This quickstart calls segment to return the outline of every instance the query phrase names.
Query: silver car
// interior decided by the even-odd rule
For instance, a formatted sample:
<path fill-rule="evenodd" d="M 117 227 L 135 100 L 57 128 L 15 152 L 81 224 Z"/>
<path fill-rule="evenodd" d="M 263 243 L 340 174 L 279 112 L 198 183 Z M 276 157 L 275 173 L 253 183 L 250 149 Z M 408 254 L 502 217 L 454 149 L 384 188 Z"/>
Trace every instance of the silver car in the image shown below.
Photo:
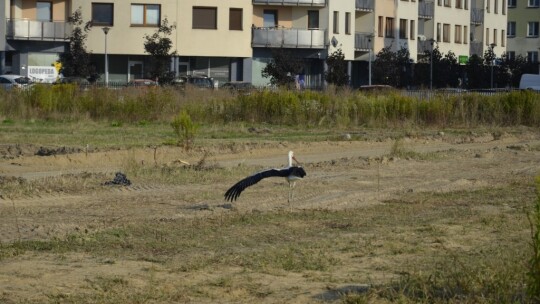
<path fill-rule="evenodd" d="M 23 89 L 28 87 L 32 85 L 33 83 L 30 78 L 26 77 L 26 76 L 10 74 L 6 74 L 4 75 L 0 75 L 0 86 L 4 88 L 6 90 L 11 90 L 12 88 L 16 88 Z"/>

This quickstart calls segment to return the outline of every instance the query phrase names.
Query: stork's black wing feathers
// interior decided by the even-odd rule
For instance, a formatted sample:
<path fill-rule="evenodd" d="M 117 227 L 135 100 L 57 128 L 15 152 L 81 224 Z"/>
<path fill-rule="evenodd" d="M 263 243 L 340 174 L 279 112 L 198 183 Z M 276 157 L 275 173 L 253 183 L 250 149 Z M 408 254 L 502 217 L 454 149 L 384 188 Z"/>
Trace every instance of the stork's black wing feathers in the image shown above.
<path fill-rule="evenodd" d="M 226 201 L 234 201 L 238 198 L 242 191 L 243 191 L 248 187 L 253 185 L 257 183 L 261 180 L 265 178 L 272 177 L 286 177 L 290 175 L 292 168 L 298 168 L 299 167 L 291 167 L 291 168 L 281 169 L 273 169 L 262 171 L 247 177 L 238 182 L 234 185 L 228 190 L 226 191 L 225 196 Z M 304 175 L 305 177 L 305 170 Z"/>

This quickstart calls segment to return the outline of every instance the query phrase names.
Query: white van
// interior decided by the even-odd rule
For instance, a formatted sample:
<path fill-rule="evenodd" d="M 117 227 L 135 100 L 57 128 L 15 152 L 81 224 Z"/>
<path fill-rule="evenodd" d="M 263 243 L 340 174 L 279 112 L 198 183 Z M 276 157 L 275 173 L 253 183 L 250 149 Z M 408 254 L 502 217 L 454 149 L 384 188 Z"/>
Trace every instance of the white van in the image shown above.
<path fill-rule="evenodd" d="M 526 89 L 531 90 L 540 91 L 540 74 L 523 74 L 521 78 L 519 88 L 522 89 Z"/>

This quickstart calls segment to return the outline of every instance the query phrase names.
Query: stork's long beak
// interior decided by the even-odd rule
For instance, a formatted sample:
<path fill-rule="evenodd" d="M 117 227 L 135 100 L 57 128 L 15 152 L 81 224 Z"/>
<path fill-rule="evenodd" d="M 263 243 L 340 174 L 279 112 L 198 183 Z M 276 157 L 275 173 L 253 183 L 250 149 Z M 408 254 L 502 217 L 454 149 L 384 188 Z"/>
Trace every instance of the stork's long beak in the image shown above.
<path fill-rule="evenodd" d="M 295 156 L 292 156 L 292 159 L 299 165 L 301 165 L 299 161 L 297 160 Z"/>

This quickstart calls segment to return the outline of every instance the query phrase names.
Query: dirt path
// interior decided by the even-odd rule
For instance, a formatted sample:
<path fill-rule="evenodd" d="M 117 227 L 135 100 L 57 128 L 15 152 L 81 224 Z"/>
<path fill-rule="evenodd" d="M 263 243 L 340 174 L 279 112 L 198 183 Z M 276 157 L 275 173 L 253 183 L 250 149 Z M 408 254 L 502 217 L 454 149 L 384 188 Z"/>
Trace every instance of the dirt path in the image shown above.
<path fill-rule="evenodd" d="M 274 210 L 343 209 L 374 205 L 409 192 L 444 192 L 479 189 L 506 184 L 511 180 L 532 178 L 540 173 L 540 134 L 528 133 L 521 136 L 505 136 L 495 139 L 491 135 L 446 139 L 442 136 L 430 138 L 410 138 L 402 140 L 404 149 L 425 156 L 424 158 L 399 158 L 381 157 L 389 153 L 395 140 L 278 144 L 260 149 L 241 149 L 232 152 L 222 148 L 211 148 L 208 161 L 223 167 L 252 166 L 254 170 L 263 167 L 282 166 L 286 160 L 286 151 L 292 148 L 305 167 L 309 175 L 297 185 L 294 204 L 287 204 L 287 186 L 280 180 L 265 181 L 245 191 L 234 205 L 236 212 L 270 211 Z M 214 184 L 177 186 L 133 184 L 129 187 L 99 189 L 91 193 L 71 194 L 51 193 L 9 200 L 0 200 L 0 242 L 48 239 L 79 231 L 92 232 L 144 219 L 166 220 L 202 218 L 232 211 L 224 205 L 223 194 L 235 177 Z M 105 273 L 132 276 L 135 282 L 147 280 L 149 275 L 142 270 L 156 266 L 149 263 L 122 260 L 115 264 L 98 264 L 89 257 L 80 254 L 66 256 L 64 261 L 57 261 L 55 257 L 26 257 L 0 263 L 0 301 L 2 292 L 31 299 L 52 290 L 67 290 L 81 285 L 85 278 Z M 10 176 L 28 179 L 40 179 L 67 173 L 102 172 L 109 174 L 125 167 L 129 161 L 164 164 L 179 160 L 195 163 L 202 157 L 199 153 L 185 153 L 177 149 L 161 147 L 154 153 L 154 149 L 141 149 L 45 156 L 21 156 L 0 161 L 0 176 Z M 283 284 L 275 287 L 276 293 L 275 302 L 294 299 L 297 303 L 308 303 L 314 294 L 296 295 L 284 291 L 289 280 L 303 280 L 299 278 L 283 277 Z M 159 271 L 153 274 L 165 281 L 170 274 Z M 324 284 L 318 283 L 309 287 L 324 289 Z M 190 280 L 203 280 L 204 274 L 199 277 Z"/>

